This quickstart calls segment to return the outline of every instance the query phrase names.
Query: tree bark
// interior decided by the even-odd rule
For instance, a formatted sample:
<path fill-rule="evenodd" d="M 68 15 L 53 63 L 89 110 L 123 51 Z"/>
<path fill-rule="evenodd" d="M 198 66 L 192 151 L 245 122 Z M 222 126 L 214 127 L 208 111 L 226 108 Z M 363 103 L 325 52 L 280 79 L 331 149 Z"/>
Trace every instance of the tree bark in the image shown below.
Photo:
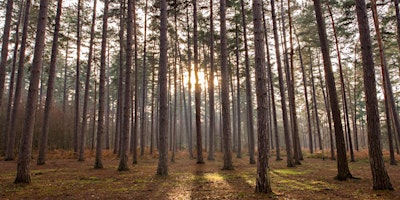
<path fill-rule="evenodd" d="M 269 142 L 269 129 L 267 115 L 267 108 L 268 94 L 266 86 L 267 85 L 265 63 L 265 51 L 262 22 L 262 5 L 260 0 L 253 0 L 253 13 L 254 33 L 255 55 L 255 74 L 257 103 L 258 109 L 257 107 L 258 141 L 258 159 L 257 170 L 256 187 L 255 191 L 261 193 L 272 194 L 272 191 L 270 183 L 269 168 L 268 160 Z"/>
<path fill-rule="evenodd" d="M 129 147 L 128 148 L 129 140 L 129 124 L 130 120 L 131 100 L 131 79 L 132 55 L 133 51 L 132 47 L 133 43 L 133 1 L 135 0 L 128 0 L 127 32 L 126 51 L 125 79 L 125 86 L 123 106 L 122 115 L 123 113 L 122 120 L 123 118 L 121 129 L 121 150 L 120 161 L 118 171 L 125 171 L 129 170 L 127 163 L 128 159 Z M 119 67 L 123 67 L 122 65 Z"/>
<path fill-rule="evenodd" d="M 367 115 L 368 138 L 370 163 L 373 180 L 373 190 L 393 190 L 393 187 L 391 183 L 385 167 L 382 152 L 382 147 L 380 142 L 381 135 L 379 117 L 378 104 L 376 90 L 376 84 L 371 39 L 366 7 L 364 0 L 356 0 L 356 8 L 358 25 L 361 43 L 364 79 L 365 96 Z M 372 0 L 372 7 L 375 13 L 374 20 L 375 24 L 377 22 L 376 7 L 376 2 Z M 379 33 L 379 29 L 376 29 L 377 33 Z M 380 36 L 378 35 L 378 41 Z"/>
<path fill-rule="evenodd" d="M 14 150 L 16 137 L 16 130 L 17 116 L 21 105 L 20 104 L 22 92 L 24 72 L 24 63 L 26 51 L 26 44 L 28 32 L 29 16 L 31 4 L 31 0 L 27 0 L 25 5 L 24 20 L 22 36 L 20 52 L 19 59 L 18 68 L 18 72 L 16 84 L 14 100 L 12 112 L 9 129 L 7 135 L 7 148 L 6 152 L 5 161 L 15 160 Z"/>
<path fill-rule="evenodd" d="M 12 16 L 13 8 L 13 0 L 7 0 L 6 10 L 5 17 L 4 27 L 2 39 L 1 57 L 0 64 L 0 108 L 1 108 L 4 90 L 5 80 L 6 71 L 8 54 L 8 50 L 11 25 Z"/>
<path fill-rule="evenodd" d="M 60 27 L 60 22 L 62 10 L 62 0 L 58 0 L 57 7 L 57 12 L 55 21 L 55 25 L 52 45 L 49 76 L 47 86 L 47 91 L 45 107 L 43 123 L 41 139 L 39 145 L 39 155 L 37 161 L 37 165 L 41 165 L 45 164 L 46 159 L 47 145 L 48 141 L 49 125 L 49 118 L 52 107 L 53 102 L 54 90 L 54 86 L 56 71 L 56 67 L 58 48 L 59 31 Z"/>
<path fill-rule="evenodd" d="M 247 33 L 246 22 L 244 4 L 244 0 L 240 0 L 241 6 L 241 13 L 242 21 L 243 35 L 245 51 L 245 71 L 246 91 L 247 113 L 247 123 L 249 143 L 249 163 L 251 164 L 255 164 L 254 151 L 255 146 L 254 135 L 253 114 L 253 110 L 251 88 L 250 66 L 249 59 L 248 50 L 247 37 Z"/>
<path fill-rule="evenodd" d="M 168 143 L 167 139 L 168 127 L 168 116 L 167 81 L 168 57 L 167 25 L 167 0 L 160 0 L 160 11 L 161 9 L 160 18 L 160 49 L 159 72 L 159 80 L 160 94 L 159 98 L 160 104 L 159 113 L 160 111 L 159 118 L 159 159 L 157 171 L 157 175 L 164 176 L 168 175 L 168 164 L 167 166 L 168 158 Z"/>
<path fill-rule="evenodd" d="M 214 60 L 214 38 L 213 7 L 213 0 L 210 0 L 210 74 L 208 83 L 209 103 L 209 143 L 208 160 L 214 160 L 214 147 L 215 127 L 215 118 L 214 87 L 214 75 L 215 71 Z"/>
<path fill-rule="evenodd" d="M 19 151 L 17 166 L 17 174 L 14 183 L 31 183 L 30 168 L 30 163 L 32 151 L 32 144 L 34 128 L 35 120 L 35 116 L 37 108 L 38 98 L 38 89 L 41 72 L 41 68 L 43 63 L 43 54 L 45 43 L 45 38 L 47 19 L 49 0 L 41 0 L 40 2 L 39 15 L 37 25 L 34 54 L 31 71 L 30 82 L 27 101 L 25 114 L 25 118 Z"/>
<path fill-rule="evenodd" d="M 282 68 L 280 53 L 278 31 L 276 19 L 275 8 L 275 1 L 271 0 L 271 11 L 273 23 L 273 28 L 275 44 L 275 51 L 278 69 L 279 87 L 281 98 L 281 105 L 283 121 L 284 129 L 285 140 L 287 156 L 287 167 L 294 167 L 295 165 L 293 161 L 292 148 L 290 134 L 290 130 L 287 113 L 285 92 L 284 90 L 284 86 Z"/>
<path fill-rule="evenodd" d="M 314 0 L 314 6 L 318 28 L 318 32 L 320 40 L 320 45 L 323 56 L 324 63 L 325 79 L 328 85 L 329 93 L 330 104 L 332 111 L 335 130 L 337 154 L 338 174 L 335 179 L 342 180 L 346 180 L 352 177 L 348 165 L 342 124 L 340 117 L 340 113 L 338 100 L 337 93 L 335 86 L 335 82 L 330 57 L 327 37 L 322 11 L 320 0 Z"/>
<path fill-rule="evenodd" d="M 222 112 L 223 124 L 222 122 L 223 130 L 223 137 L 224 159 L 223 170 L 233 170 L 234 168 L 232 163 L 231 146 L 231 134 L 230 115 L 229 92 L 229 78 L 227 52 L 226 16 L 226 0 L 220 0 L 220 26 L 221 58 L 221 94 L 222 108 Z"/>

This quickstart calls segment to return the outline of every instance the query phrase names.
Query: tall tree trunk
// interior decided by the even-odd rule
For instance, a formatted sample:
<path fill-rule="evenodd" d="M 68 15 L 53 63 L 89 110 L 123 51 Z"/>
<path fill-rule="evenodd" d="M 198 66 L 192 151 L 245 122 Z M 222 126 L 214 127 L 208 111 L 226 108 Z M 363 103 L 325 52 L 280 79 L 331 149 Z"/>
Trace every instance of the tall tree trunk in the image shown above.
<path fill-rule="evenodd" d="M 131 100 L 131 76 L 132 58 L 133 48 L 132 50 L 133 40 L 133 8 L 134 10 L 133 1 L 135 0 L 128 0 L 127 33 L 126 49 L 125 82 L 125 86 L 123 106 L 122 115 L 123 113 L 122 120 L 123 118 L 121 129 L 121 150 L 120 161 L 118 171 L 124 171 L 129 170 L 127 163 L 128 159 L 129 148 L 128 143 L 129 145 L 129 124 L 130 120 Z"/>
<path fill-rule="evenodd" d="M 96 152 L 94 168 L 97 169 L 103 169 L 102 158 L 102 149 L 103 145 L 102 142 L 102 138 L 104 134 L 105 102 L 106 96 L 105 98 L 106 72 L 106 58 L 107 42 L 108 20 L 108 9 L 109 1 L 105 0 L 104 4 L 103 19 L 102 39 L 101 46 L 101 57 L 100 72 L 99 95 L 98 116 L 97 135 Z"/>
<path fill-rule="evenodd" d="M 316 91 L 314 82 L 314 78 L 313 63 L 311 57 L 311 53 L 310 56 L 310 71 L 311 75 L 312 91 L 312 98 L 315 117 L 315 124 L 317 131 L 318 142 L 319 146 L 319 150 L 323 150 L 322 144 L 322 140 L 320 126 L 320 121 L 318 113 L 318 105 L 316 99 Z M 323 89 L 322 85 L 321 83 L 321 88 Z M 320 73 L 320 77 L 322 76 Z"/>
<path fill-rule="evenodd" d="M 301 164 L 300 161 L 303 158 L 301 150 L 299 135 L 297 119 L 296 104 L 295 97 L 294 84 L 295 86 L 294 75 L 294 61 L 293 54 L 294 56 L 293 39 L 293 31 L 292 22 L 290 0 L 288 0 L 288 9 L 289 27 L 289 31 L 290 53 L 290 69 L 288 68 L 289 66 L 289 62 L 287 62 L 287 70 L 288 74 L 287 79 L 288 85 L 290 85 L 289 90 L 289 103 L 291 107 L 291 119 L 293 142 L 295 163 L 297 164 Z M 287 60 L 287 54 L 286 52 L 285 57 Z M 283 27 L 285 25 L 283 19 Z M 284 35 L 283 33 L 284 37 L 285 39 L 285 33 Z"/>
<path fill-rule="evenodd" d="M 210 0 L 210 74 L 208 83 L 209 103 L 209 143 L 208 160 L 214 160 L 214 147 L 215 127 L 215 118 L 214 87 L 214 75 L 215 71 L 214 60 L 214 31 L 213 4 L 213 0 Z"/>
<path fill-rule="evenodd" d="M 139 121 L 138 116 L 139 96 L 139 88 L 138 71 L 139 67 L 138 58 L 137 32 L 137 28 L 136 23 L 137 25 L 136 18 L 136 1 L 133 1 L 133 6 L 132 10 L 133 14 L 133 22 L 134 50 L 135 48 L 134 55 L 135 75 L 135 86 L 134 111 L 134 122 L 132 127 L 132 131 L 133 133 L 131 136 L 131 151 L 133 154 L 133 158 L 132 162 L 133 164 L 137 164 L 137 148 L 138 140 L 137 133 Z"/>
<path fill-rule="evenodd" d="M 267 118 L 267 108 L 268 94 L 266 86 L 267 85 L 265 63 L 264 37 L 263 33 L 262 20 L 262 5 L 260 0 L 253 0 L 253 13 L 254 33 L 255 55 L 255 69 L 256 91 L 257 101 L 258 109 L 257 107 L 258 141 L 258 162 L 257 169 L 256 188 L 256 192 L 263 193 L 272 194 L 272 191 L 270 183 L 269 168 L 268 160 L 269 142 L 269 128 Z"/>
<path fill-rule="evenodd" d="M 373 190 L 393 190 L 393 187 L 391 183 L 385 167 L 382 152 L 382 147 L 380 141 L 381 136 L 380 127 L 378 106 L 376 90 L 376 86 L 373 57 L 371 39 L 366 7 L 364 0 L 356 0 L 356 6 L 357 18 L 360 37 L 361 44 L 364 78 L 365 94 L 367 114 L 368 138 L 370 163 L 373 180 Z M 374 22 L 377 23 L 376 2 L 372 0 L 372 7 L 374 14 Z M 379 26 L 376 26 L 378 35 L 378 43 L 380 36 Z M 380 55 L 384 54 L 382 53 L 383 48 L 380 48 Z"/>
<path fill-rule="evenodd" d="M 229 91 L 229 74 L 228 69 L 227 40 L 226 35 L 227 37 L 226 26 L 226 0 L 220 0 L 220 33 L 221 39 L 220 37 L 221 45 L 221 97 L 222 103 L 223 131 L 222 133 L 223 135 L 224 161 L 223 170 L 233 170 L 234 168 L 232 163 L 231 146 L 231 135 L 230 114 Z"/>
<path fill-rule="evenodd" d="M 141 150 L 140 155 L 142 156 L 144 155 L 145 145 L 145 140 L 144 136 L 145 130 L 145 125 L 146 127 L 145 120 L 146 116 L 145 111 L 146 102 L 147 92 L 146 87 L 147 89 L 146 70 L 147 48 L 147 11 L 148 1 L 146 0 L 145 3 L 145 7 L 144 36 L 144 43 L 143 58 L 142 77 L 142 100 L 141 119 Z"/>
<path fill-rule="evenodd" d="M 56 70 L 56 66 L 58 49 L 58 42 L 59 36 L 60 22 L 62 10 L 62 0 L 58 0 L 57 7 L 57 12 L 55 21 L 55 25 L 53 38 L 51 58 L 50 63 L 50 68 L 47 86 L 47 91 L 45 107 L 43 123 L 41 139 L 39 147 L 39 155 L 37 161 L 37 165 L 41 165 L 45 164 L 46 159 L 47 145 L 48 141 L 49 125 L 49 118 L 52 107 L 53 102 L 54 90 L 54 86 Z"/>
<path fill-rule="evenodd" d="M 192 101 L 191 84 L 192 86 L 191 79 L 191 74 L 192 70 L 191 65 L 191 44 L 190 31 L 189 16 L 188 12 L 189 8 L 188 7 L 186 11 L 187 19 L 187 27 L 188 47 L 188 92 L 188 111 L 189 115 L 188 122 L 189 126 L 188 139 L 189 152 L 189 156 L 192 160 L 193 156 L 193 152 L 192 135 Z"/>
<path fill-rule="evenodd" d="M 110 148 L 110 119 L 112 116 L 111 112 L 110 111 L 110 69 L 110 43 L 108 40 L 107 45 L 107 60 L 106 79 L 105 98 L 105 149 L 109 150 Z"/>
<path fill-rule="evenodd" d="M 251 164 L 255 164 L 254 151 L 255 146 L 254 135 L 253 114 L 253 110 L 251 88 L 250 67 L 248 51 L 247 38 L 247 33 L 246 22 L 244 4 L 244 0 L 240 0 L 241 6 L 242 25 L 243 31 L 243 35 L 245 51 L 245 61 L 246 91 L 247 113 L 247 123 L 248 133 L 249 143 L 248 141 L 249 149 L 249 163 Z"/>
<path fill-rule="evenodd" d="M 285 92 L 284 87 L 282 68 L 279 46 L 278 28 L 277 26 L 275 8 L 275 0 L 271 0 L 271 11 L 273 23 L 273 28 L 275 44 L 275 51 L 278 69 L 279 84 L 279 88 L 281 97 L 281 106 L 283 119 L 284 131 L 286 148 L 287 156 L 287 167 L 294 167 L 293 157 L 292 152 L 292 148 L 290 134 L 290 130 L 287 113 Z"/>
<path fill-rule="evenodd" d="M 113 153 L 118 155 L 119 156 L 120 156 L 121 150 L 121 146 L 122 130 L 121 130 L 123 122 L 123 106 L 124 104 L 123 99 L 124 101 L 123 90 L 124 90 L 123 85 L 124 80 L 123 67 L 124 41 L 124 35 L 125 13 L 125 0 L 121 0 L 120 5 L 119 22 L 120 24 L 119 29 L 119 60 L 118 81 L 117 108 L 116 123 L 116 127 L 114 139 L 114 146 Z"/>
<path fill-rule="evenodd" d="M 236 78 L 237 84 L 236 82 L 237 88 L 237 123 L 238 121 L 237 128 L 238 141 L 237 148 L 237 158 L 242 158 L 242 153 L 241 148 L 242 150 L 241 122 L 241 107 L 240 88 L 240 73 L 239 66 L 240 68 L 239 57 L 239 40 L 238 33 L 239 27 L 238 29 L 238 25 L 236 22 L 235 37 L 235 45 L 236 47 L 235 51 L 236 57 Z"/>
<path fill-rule="evenodd" d="M 16 126 L 17 116 L 21 105 L 20 104 L 22 92 L 24 72 L 24 63 L 26 51 L 27 36 L 28 32 L 29 16 L 31 4 L 31 0 L 27 0 L 25 5 L 24 20 L 22 36 L 20 52 L 19 58 L 18 69 L 17 81 L 16 83 L 15 94 L 12 113 L 11 117 L 10 124 L 7 135 L 7 147 L 5 159 L 7 161 L 14 160 L 15 156 L 14 151 L 16 136 Z"/>
<path fill-rule="evenodd" d="M 347 132 L 349 140 L 350 153 L 351 161 L 353 162 L 355 161 L 352 141 L 350 127 L 350 121 L 348 111 L 349 113 L 348 108 L 346 94 L 343 72 L 341 60 L 341 56 L 337 34 L 332 12 L 328 1 L 326 3 L 331 20 L 332 28 L 334 33 L 335 43 L 338 60 L 340 79 L 341 85 L 342 99 L 344 108 L 345 116 L 345 120 Z"/>
<path fill-rule="evenodd" d="M 200 97 L 201 95 L 201 88 L 198 75 L 199 73 L 199 68 L 198 41 L 198 36 L 197 25 L 198 21 L 197 12 L 197 0 L 192 0 L 193 6 L 193 23 L 194 25 L 193 30 L 194 62 L 195 84 L 195 105 L 196 125 L 197 147 L 197 163 L 200 164 L 204 163 L 203 159 L 202 150 L 202 145 L 201 126 L 201 109 L 200 111 L 201 101 Z M 228 81 L 228 79 L 225 80 Z M 229 95 L 229 93 L 226 94 Z"/>
<path fill-rule="evenodd" d="M 82 121 L 81 138 L 79 148 L 79 156 L 78 161 L 84 161 L 85 138 L 86 133 L 87 119 L 87 114 L 89 99 L 89 94 L 91 75 L 91 69 L 93 58 L 93 49 L 95 34 L 96 11 L 97 5 L 97 0 L 94 0 L 93 5 L 93 12 L 91 24 L 90 40 L 89 44 L 89 48 L 88 63 L 86 69 L 85 91 L 84 92 L 84 103 L 82 111 Z"/>
<path fill-rule="evenodd" d="M 355 141 L 355 147 L 356 151 L 359 151 L 359 144 L 357 122 L 357 90 L 358 87 L 357 80 L 357 42 L 354 49 L 354 85 L 353 92 L 354 98 L 354 103 L 352 104 L 351 99 L 350 97 L 350 105 L 351 103 L 353 106 L 353 121 L 352 119 L 353 126 L 353 130 L 355 138 L 354 143 Z"/>
<path fill-rule="evenodd" d="M 2 39 L 1 57 L 0 64 L 0 108 L 1 108 L 4 90 L 5 80 L 6 71 L 8 55 L 8 50 L 11 25 L 13 6 L 13 0 L 7 0 L 6 10 L 5 17 L 4 27 Z"/>
<path fill-rule="evenodd" d="M 379 25 L 377 7 L 376 2 L 377 1 L 373 0 L 371 1 L 372 7 L 371 5 L 372 10 L 374 23 L 375 27 L 376 35 L 378 43 L 379 50 L 380 60 L 382 75 L 383 86 L 384 90 L 385 104 L 385 111 L 389 111 L 385 114 L 387 115 L 388 132 L 389 144 L 391 150 L 390 154 L 392 159 L 390 160 L 395 160 L 394 157 L 393 146 L 391 138 L 390 121 L 389 117 L 390 117 L 389 109 L 390 110 L 391 108 L 393 115 L 397 115 L 397 111 L 393 95 L 392 88 L 388 71 L 384 51 L 384 45 L 382 41 L 382 38 Z"/>
<path fill-rule="evenodd" d="M 69 44 L 69 40 L 67 40 L 66 49 L 65 48 L 65 53 L 64 70 L 63 89 L 63 102 L 62 106 L 63 116 L 62 115 L 63 123 L 62 122 L 63 129 L 63 137 L 67 136 L 66 135 L 66 114 L 67 98 L 67 74 L 68 62 Z M 70 33 L 70 28 L 71 24 L 69 22 L 68 27 L 67 36 L 69 39 Z"/>
<path fill-rule="evenodd" d="M 74 134 L 73 141 L 74 153 L 76 154 L 78 151 L 78 147 L 79 127 L 80 119 L 79 115 L 80 97 L 80 59 L 81 39 L 81 8 L 82 0 L 78 0 L 77 22 L 77 47 L 76 54 L 77 52 L 76 65 L 76 73 L 75 94 L 75 108 L 74 129 Z"/>
<path fill-rule="evenodd" d="M 298 36 L 295 31 L 296 38 L 298 43 L 298 48 L 300 63 L 302 74 L 302 78 L 304 90 L 304 95 L 306 108 L 307 116 L 307 129 L 309 137 L 309 146 L 310 152 L 312 155 L 314 151 L 313 144 L 313 138 L 311 126 L 311 118 L 309 104 L 308 94 L 307 85 L 307 81 L 305 69 L 303 62 L 303 58 L 302 55 L 300 42 Z"/>
<path fill-rule="evenodd" d="M 23 1 L 21 1 L 19 7 L 18 15 L 18 19 L 15 30 L 16 30 L 15 36 L 14 40 L 15 40 L 13 55 L 12 66 L 10 77 L 9 89 L 8 100 L 7 108 L 6 121 L 4 132 L 1 136 L 1 142 L 2 140 L 1 147 L 2 151 L 1 153 L 4 157 L 7 149 L 8 132 L 10 124 L 12 108 L 12 104 L 14 97 L 14 93 L 15 75 L 17 59 L 18 55 L 19 39 L 19 32 L 22 13 L 23 7 Z"/>
<path fill-rule="evenodd" d="M 164 176 L 168 175 L 168 143 L 167 139 L 168 127 L 168 116 L 167 81 L 168 57 L 167 24 L 167 0 L 161 0 L 160 3 L 160 48 L 159 71 L 159 84 L 160 92 L 159 99 L 160 103 L 159 114 L 159 159 L 157 171 L 157 175 Z"/>
<path fill-rule="evenodd" d="M 154 128 L 154 122 L 156 118 L 154 116 L 154 109 L 155 105 L 154 104 L 156 91 L 155 93 L 155 68 L 153 65 L 152 70 L 152 79 L 151 83 L 152 83 L 151 89 L 152 93 L 151 102 L 151 123 L 150 140 L 150 154 L 153 154 L 154 142 L 154 137 L 155 133 Z"/>
<path fill-rule="evenodd" d="M 276 110 L 275 97 L 274 86 L 273 81 L 274 79 L 272 71 L 272 67 L 270 59 L 269 43 L 267 33 L 267 29 L 265 16 L 264 9 L 262 9 L 263 17 L 264 35 L 266 47 L 267 57 L 267 75 L 268 83 L 270 91 L 271 104 L 272 108 L 272 121 L 274 128 L 273 136 L 274 135 L 275 136 L 276 150 L 276 159 L 277 161 L 282 160 L 281 156 L 280 155 L 280 141 L 279 137 L 277 121 Z M 272 142 L 272 138 L 271 136 L 271 140 Z"/>
<path fill-rule="evenodd" d="M 337 154 L 338 174 L 335 179 L 342 180 L 346 180 L 352 177 L 348 165 L 342 124 L 340 117 L 340 113 L 338 99 L 336 90 L 335 86 L 335 82 L 330 57 L 327 37 L 322 11 L 320 0 L 314 0 L 314 6 L 318 28 L 318 30 L 320 41 L 320 45 L 323 56 L 324 63 L 325 79 L 328 85 L 329 93 L 330 104 L 332 111 L 335 130 L 336 142 Z"/>
<path fill-rule="evenodd" d="M 31 183 L 30 169 L 30 165 L 32 150 L 32 144 L 34 128 L 36 109 L 37 111 L 38 95 L 38 89 L 41 72 L 41 68 L 43 63 L 43 54 L 45 43 L 45 37 L 47 21 L 47 17 L 49 4 L 49 0 L 41 0 L 40 2 L 39 15 L 37 25 L 34 54 L 31 71 L 30 82 L 27 101 L 25 114 L 25 118 L 19 151 L 17 166 L 17 174 L 14 183 Z"/>

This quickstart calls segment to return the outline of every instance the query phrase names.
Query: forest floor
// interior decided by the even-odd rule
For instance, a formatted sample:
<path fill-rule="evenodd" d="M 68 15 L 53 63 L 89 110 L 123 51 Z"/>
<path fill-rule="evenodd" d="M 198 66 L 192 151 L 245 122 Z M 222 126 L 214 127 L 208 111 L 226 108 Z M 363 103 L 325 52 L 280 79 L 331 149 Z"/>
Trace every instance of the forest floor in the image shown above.
<path fill-rule="evenodd" d="M 48 156 L 46 165 L 38 166 L 33 158 L 31 166 L 32 184 L 13 184 L 16 173 L 16 161 L 5 161 L 0 156 L 0 199 L 139 199 L 155 200 L 164 199 L 268 199 L 267 195 L 255 193 L 256 165 L 249 165 L 247 156 L 241 159 L 233 158 L 235 170 L 229 171 L 222 171 L 222 154 L 216 154 L 216 161 L 206 161 L 206 153 L 203 153 L 206 164 L 196 164 L 196 159 L 189 159 L 187 153 L 179 152 L 174 163 L 169 162 L 169 177 L 160 177 L 155 174 L 157 167 L 158 157 L 147 155 L 138 158 L 138 164 L 130 166 L 130 170 L 123 172 L 117 171 L 119 160 L 111 152 L 105 151 L 103 155 L 103 161 L 104 169 L 93 169 L 94 159 L 94 152 L 87 152 L 85 162 L 78 162 L 70 151 L 52 151 Z M 272 198 L 281 199 L 400 199 L 400 166 L 394 166 L 386 165 L 395 191 L 372 191 L 372 178 L 366 151 L 356 154 L 357 162 L 349 162 L 350 172 L 360 180 L 337 181 L 333 179 L 337 173 L 336 162 L 328 159 L 321 159 L 321 154 L 307 155 L 301 165 L 291 168 L 286 168 L 286 160 L 277 161 L 273 158 L 270 159 L 271 177 L 272 188 L 275 194 Z M 130 157 L 128 162 L 133 162 Z M 396 157 L 399 162 L 400 157 Z"/>

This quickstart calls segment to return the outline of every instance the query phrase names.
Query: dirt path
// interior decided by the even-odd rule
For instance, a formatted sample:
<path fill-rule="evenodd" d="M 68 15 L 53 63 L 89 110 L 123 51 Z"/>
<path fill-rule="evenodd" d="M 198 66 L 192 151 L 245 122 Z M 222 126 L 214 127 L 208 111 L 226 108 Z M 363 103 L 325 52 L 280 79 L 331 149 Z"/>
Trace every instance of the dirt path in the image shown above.
<path fill-rule="evenodd" d="M 84 162 L 77 162 L 69 152 L 55 152 L 50 155 L 47 164 L 43 166 L 38 166 L 32 160 L 32 185 L 17 185 L 12 183 L 15 177 L 16 161 L 6 162 L 0 158 L 0 199 L 143 199 L 148 200 L 157 199 L 268 199 L 266 195 L 254 193 L 256 165 L 249 165 L 247 157 L 240 159 L 234 159 L 235 171 L 222 171 L 222 154 L 217 154 L 216 161 L 206 161 L 206 164 L 195 164 L 195 160 L 188 159 L 186 153 L 178 153 L 175 163 L 169 163 L 169 177 L 159 177 L 155 175 L 158 159 L 149 155 L 139 158 L 139 164 L 131 166 L 129 172 L 117 172 L 119 160 L 109 152 L 105 152 L 104 163 L 105 168 L 100 170 L 93 169 L 94 160 L 91 153 L 87 154 L 88 159 Z M 285 161 L 270 160 L 271 168 L 271 181 L 273 190 L 276 194 L 275 199 L 400 199 L 400 166 L 387 166 L 395 191 L 373 191 L 369 164 L 366 159 L 359 159 L 354 163 L 350 163 L 350 168 L 353 175 L 362 179 L 340 182 L 332 179 L 336 174 L 336 161 L 314 158 L 306 158 L 301 165 L 294 168 L 287 168 Z"/>

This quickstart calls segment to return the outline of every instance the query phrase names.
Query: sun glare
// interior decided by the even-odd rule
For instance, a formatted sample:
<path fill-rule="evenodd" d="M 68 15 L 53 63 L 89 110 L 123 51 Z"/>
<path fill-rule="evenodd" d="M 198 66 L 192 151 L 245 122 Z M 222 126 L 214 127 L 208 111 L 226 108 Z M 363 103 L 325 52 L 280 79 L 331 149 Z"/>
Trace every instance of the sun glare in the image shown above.
<path fill-rule="evenodd" d="M 198 75 L 199 81 L 201 88 L 202 91 L 204 91 L 208 89 L 208 78 L 204 72 L 204 70 L 199 70 Z M 195 83 L 196 82 L 194 70 L 192 70 L 190 76 L 190 78 L 191 90 L 194 91 Z M 183 75 L 184 79 L 184 84 L 187 89 L 189 86 L 189 74 L 186 70 Z M 215 87 L 218 86 L 218 80 L 216 76 L 214 76 L 214 85 Z"/>

